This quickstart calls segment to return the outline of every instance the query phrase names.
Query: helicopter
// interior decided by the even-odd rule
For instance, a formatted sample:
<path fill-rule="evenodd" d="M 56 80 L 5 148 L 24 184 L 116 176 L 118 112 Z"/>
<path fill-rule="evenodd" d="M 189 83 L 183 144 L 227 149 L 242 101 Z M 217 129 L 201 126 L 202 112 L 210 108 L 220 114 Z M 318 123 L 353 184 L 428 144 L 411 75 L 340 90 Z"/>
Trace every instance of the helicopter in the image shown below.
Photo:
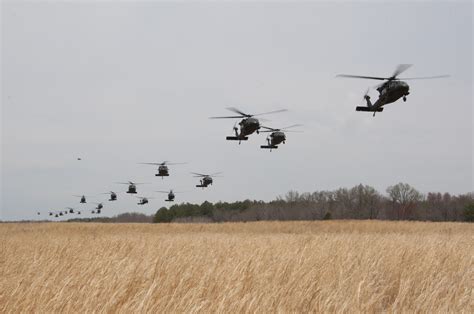
<path fill-rule="evenodd" d="M 165 176 L 169 176 L 169 170 L 167 165 L 172 165 L 187 164 L 185 163 L 171 163 L 168 161 L 164 161 L 160 163 L 139 163 L 142 164 L 159 166 L 158 169 L 158 173 L 155 174 L 155 176 L 161 176 L 162 178 L 162 180 Z"/>
<path fill-rule="evenodd" d="M 236 126 L 237 122 L 234 124 L 233 131 L 235 132 L 235 136 L 227 136 L 225 140 L 234 140 L 239 141 L 239 145 L 243 141 L 248 141 L 248 136 L 255 132 L 259 133 L 260 125 L 260 121 L 256 118 L 253 117 L 257 116 L 287 111 L 288 110 L 284 109 L 263 113 L 251 115 L 252 114 L 247 114 L 233 107 L 226 108 L 235 113 L 240 114 L 236 116 L 230 116 L 210 117 L 210 119 L 224 119 L 228 118 L 232 119 L 234 118 L 236 119 L 243 118 L 239 123 L 240 128 L 240 132 Z"/>
<path fill-rule="evenodd" d="M 223 172 L 219 172 L 212 174 L 203 174 L 191 172 L 191 173 L 195 175 L 194 177 L 200 177 L 200 184 L 195 186 L 205 188 L 212 184 L 213 182 L 213 177 L 216 177 L 217 175 L 222 173 Z"/>
<path fill-rule="evenodd" d="M 373 116 L 375 116 L 376 112 L 383 112 L 383 106 L 397 101 L 398 99 L 402 98 L 405 103 L 409 94 L 409 85 L 404 80 L 427 79 L 432 79 L 449 77 L 449 75 L 443 75 L 427 77 L 398 78 L 398 76 L 412 66 L 412 64 L 399 64 L 392 75 L 392 76 L 386 78 L 384 77 L 363 76 L 343 74 L 336 75 L 337 77 L 369 79 L 386 81 L 376 87 L 376 89 L 379 93 L 379 99 L 374 103 L 372 103 L 368 94 L 368 89 L 363 98 L 366 100 L 367 106 L 357 106 L 355 111 L 373 112 Z"/>
<path fill-rule="evenodd" d="M 271 132 L 269 136 L 266 138 L 268 145 L 261 145 L 260 147 L 263 149 L 270 149 L 271 152 L 272 150 L 273 149 L 277 149 L 279 144 L 283 143 L 284 145 L 286 140 L 286 136 L 284 132 L 297 132 L 299 131 L 287 130 L 294 127 L 303 126 L 300 124 L 297 124 L 289 126 L 280 129 L 270 128 L 271 127 L 261 126 L 261 127 L 267 129 L 263 131 L 260 131 L 261 133 L 266 132 Z"/>
<path fill-rule="evenodd" d="M 107 193 L 102 193 L 105 194 L 110 194 L 110 197 L 108 201 L 116 201 L 117 199 L 117 194 L 115 192 L 111 191 Z"/>
<path fill-rule="evenodd" d="M 173 202 L 175 199 L 175 193 L 183 193 L 181 192 L 175 192 L 171 189 L 170 191 L 156 191 L 156 192 L 168 194 L 167 196 L 168 198 L 164 201 Z"/>
<path fill-rule="evenodd" d="M 40 212 L 37 212 L 37 215 L 40 215 Z"/>
<path fill-rule="evenodd" d="M 74 213 L 74 208 L 68 207 L 67 208 L 69 211 L 69 213 Z M 66 211 L 66 213 L 67 213 L 67 212 Z"/>
<path fill-rule="evenodd" d="M 103 204 L 101 203 L 93 203 L 97 205 L 97 207 L 95 209 L 99 211 L 103 208 Z"/>
<path fill-rule="evenodd" d="M 86 196 L 84 195 L 74 195 L 72 196 L 79 197 L 80 199 L 80 203 L 83 204 L 87 203 L 86 198 Z"/>
<path fill-rule="evenodd" d="M 148 203 L 149 203 L 149 199 L 152 199 L 149 197 L 136 197 L 140 199 L 139 203 L 136 204 L 139 205 L 144 205 Z"/>
<path fill-rule="evenodd" d="M 137 192 L 136 185 L 144 184 L 146 183 L 135 183 L 133 182 L 129 181 L 127 183 L 119 182 L 117 183 L 119 184 L 124 184 L 128 185 L 128 189 L 126 193 L 132 194 L 136 194 Z"/>

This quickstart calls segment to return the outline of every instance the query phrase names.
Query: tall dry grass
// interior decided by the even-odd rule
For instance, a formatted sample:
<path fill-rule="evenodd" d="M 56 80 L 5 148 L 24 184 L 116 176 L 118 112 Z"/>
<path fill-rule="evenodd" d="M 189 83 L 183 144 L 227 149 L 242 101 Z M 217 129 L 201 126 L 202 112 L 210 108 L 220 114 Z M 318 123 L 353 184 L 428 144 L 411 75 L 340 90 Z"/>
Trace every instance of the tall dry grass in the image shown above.
<path fill-rule="evenodd" d="M 459 223 L 333 221 L 329 222 L 270 222 L 215 224 L 172 224 L 168 225 L 51 223 L 37 224 L 0 224 L 0 312 L 186 312 L 306 312 L 310 311 L 363 312 L 395 311 L 448 312 L 474 312 L 473 297 L 474 268 L 473 261 L 474 225 Z"/>

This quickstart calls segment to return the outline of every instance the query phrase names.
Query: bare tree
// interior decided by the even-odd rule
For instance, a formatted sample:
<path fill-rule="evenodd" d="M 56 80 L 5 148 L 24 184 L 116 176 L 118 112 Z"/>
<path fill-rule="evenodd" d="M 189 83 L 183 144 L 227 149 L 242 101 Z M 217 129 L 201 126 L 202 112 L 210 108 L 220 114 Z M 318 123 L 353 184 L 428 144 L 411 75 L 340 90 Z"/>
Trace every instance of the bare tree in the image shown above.
<path fill-rule="evenodd" d="M 396 214 L 397 220 L 413 218 L 413 211 L 419 201 L 423 200 L 423 195 L 415 189 L 408 184 L 404 183 L 398 183 L 397 185 L 391 186 L 387 188 L 387 192 L 391 199 L 393 208 Z"/>

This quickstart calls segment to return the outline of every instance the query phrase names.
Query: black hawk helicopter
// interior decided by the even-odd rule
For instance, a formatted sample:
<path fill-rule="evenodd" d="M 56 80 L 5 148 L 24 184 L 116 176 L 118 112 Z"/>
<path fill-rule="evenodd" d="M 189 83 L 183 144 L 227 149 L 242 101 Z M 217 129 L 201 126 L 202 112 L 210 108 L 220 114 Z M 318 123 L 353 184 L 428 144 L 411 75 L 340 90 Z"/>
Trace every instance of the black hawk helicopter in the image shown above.
<path fill-rule="evenodd" d="M 253 115 L 245 113 L 234 107 L 230 107 L 226 109 L 239 114 L 238 116 L 228 116 L 214 117 L 210 117 L 210 119 L 234 119 L 244 118 L 239 122 L 240 130 L 236 127 L 237 121 L 234 125 L 233 130 L 235 132 L 235 136 L 227 136 L 225 140 L 234 140 L 239 141 L 239 145 L 243 141 L 248 140 L 248 136 L 255 132 L 259 133 L 260 125 L 260 121 L 256 118 L 253 117 L 257 116 L 287 111 L 288 110 L 284 109 L 268 112 Z"/>
<path fill-rule="evenodd" d="M 379 93 L 379 99 L 373 104 L 370 100 L 370 96 L 368 96 L 368 89 L 363 98 L 366 100 L 367 106 L 357 106 L 355 111 L 373 112 L 373 116 L 375 116 L 375 112 L 383 112 L 383 106 L 397 101 L 398 99 L 402 98 L 405 102 L 407 98 L 405 97 L 409 95 L 409 85 L 404 80 L 427 79 L 432 79 L 449 77 L 449 75 L 444 75 L 425 77 L 397 78 L 398 76 L 412 66 L 411 64 L 399 64 L 391 77 L 382 77 L 364 76 L 341 74 L 337 75 L 337 77 L 370 79 L 387 81 L 375 87 Z"/>
<path fill-rule="evenodd" d="M 266 145 L 259 146 L 263 149 L 270 149 L 271 152 L 273 148 L 274 149 L 277 149 L 279 144 L 283 143 L 284 145 L 286 140 L 286 136 L 284 132 L 298 132 L 300 131 L 287 130 L 294 127 L 303 126 L 300 124 L 296 124 L 294 125 L 288 126 L 280 129 L 270 128 L 271 127 L 261 126 L 261 127 L 267 129 L 263 131 L 259 131 L 262 133 L 266 132 L 270 132 L 269 136 L 266 139 L 268 144 Z"/>
<path fill-rule="evenodd" d="M 80 203 L 83 204 L 87 203 L 86 198 L 86 196 L 84 195 L 74 195 L 72 196 L 79 197 L 80 199 Z"/>
<path fill-rule="evenodd" d="M 157 163 L 139 163 L 142 164 L 158 166 L 158 173 L 155 174 L 155 176 L 161 176 L 162 178 L 162 180 L 165 176 L 169 176 L 169 170 L 168 165 L 172 165 L 187 164 L 185 163 L 171 163 L 168 161 L 163 161 L 165 162 Z"/>
<path fill-rule="evenodd" d="M 69 213 L 74 213 L 74 210 L 76 209 L 69 207 L 66 208 L 69 210 Z"/>
<path fill-rule="evenodd" d="M 126 193 L 133 194 L 137 194 L 137 190 L 136 186 L 138 185 L 145 184 L 147 183 L 135 183 L 131 181 L 129 181 L 125 183 L 123 182 L 117 182 L 117 184 L 124 184 L 128 185 L 128 189 Z"/>
<path fill-rule="evenodd" d="M 109 197 L 108 201 L 116 201 L 117 199 L 117 194 L 115 192 L 112 191 L 105 193 L 101 193 L 103 194 L 108 194 L 110 195 L 110 199 Z"/>
<path fill-rule="evenodd" d="M 168 198 L 164 201 L 173 202 L 175 199 L 175 193 L 183 193 L 181 192 L 175 192 L 171 189 L 170 191 L 155 191 L 155 192 L 168 194 L 167 196 Z"/>
<path fill-rule="evenodd" d="M 153 199 L 150 197 L 136 197 L 140 199 L 139 203 L 136 204 L 139 205 L 144 205 L 148 203 L 149 203 L 149 199 Z"/>
<path fill-rule="evenodd" d="M 219 172 L 211 174 L 203 174 L 191 172 L 193 175 L 194 173 L 194 177 L 198 177 L 202 179 L 200 179 L 200 184 L 195 186 L 198 187 L 205 188 L 207 187 L 213 183 L 213 177 L 218 177 L 216 176 L 220 174 L 223 172 Z"/>

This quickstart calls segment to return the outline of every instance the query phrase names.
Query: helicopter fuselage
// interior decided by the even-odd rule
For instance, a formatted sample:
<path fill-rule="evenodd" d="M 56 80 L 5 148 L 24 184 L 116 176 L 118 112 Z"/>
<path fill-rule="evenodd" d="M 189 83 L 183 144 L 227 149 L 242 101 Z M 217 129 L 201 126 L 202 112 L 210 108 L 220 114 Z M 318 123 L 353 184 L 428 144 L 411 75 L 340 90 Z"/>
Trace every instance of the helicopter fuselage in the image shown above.
<path fill-rule="evenodd" d="M 276 132 L 272 132 L 269 137 L 269 145 L 274 146 L 276 146 L 282 143 L 282 142 L 284 143 L 286 139 L 286 136 L 284 132 L 280 131 L 274 131 Z"/>
<path fill-rule="evenodd" d="M 148 203 L 148 199 L 144 198 L 142 199 L 141 199 L 139 203 L 136 204 L 140 205 L 144 205 Z"/>
<path fill-rule="evenodd" d="M 128 191 L 126 193 L 132 194 L 136 194 L 137 193 L 136 188 L 137 187 L 133 184 L 130 184 L 128 188 Z"/>
<path fill-rule="evenodd" d="M 239 137 L 244 137 L 252 134 L 260 129 L 260 123 L 258 119 L 251 117 L 243 119 L 239 124 L 240 126 L 240 132 Z"/>
<path fill-rule="evenodd" d="M 112 193 L 111 192 L 109 201 L 116 201 L 117 200 L 117 196 L 116 193 Z"/>
<path fill-rule="evenodd" d="M 196 187 L 200 187 L 204 188 L 210 186 L 208 185 L 212 185 L 213 181 L 213 180 L 210 176 L 207 176 L 203 177 L 200 181 L 200 185 L 196 185 Z"/>
<path fill-rule="evenodd" d="M 165 165 L 160 165 L 158 168 L 158 173 L 155 174 L 155 176 L 159 176 L 163 177 L 165 176 L 169 176 L 169 170 L 167 166 Z"/>
<path fill-rule="evenodd" d="M 406 82 L 402 81 L 394 80 L 396 81 L 391 81 L 386 83 L 377 89 L 379 92 L 379 99 L 371 107 L 378 108 L 384 106 L 384 105 L 392 103 L 403 97 L 405 101 L 407 95 L 409 95 L 409 86 Z"/>
<path fill-rule="evenodd" d="M 169 199 L 165 200 L 170 202 L 174 201 L 175 197 L 175 194 L 172 192 L 171 191 L 168 195 L 168 198 Z"/>

